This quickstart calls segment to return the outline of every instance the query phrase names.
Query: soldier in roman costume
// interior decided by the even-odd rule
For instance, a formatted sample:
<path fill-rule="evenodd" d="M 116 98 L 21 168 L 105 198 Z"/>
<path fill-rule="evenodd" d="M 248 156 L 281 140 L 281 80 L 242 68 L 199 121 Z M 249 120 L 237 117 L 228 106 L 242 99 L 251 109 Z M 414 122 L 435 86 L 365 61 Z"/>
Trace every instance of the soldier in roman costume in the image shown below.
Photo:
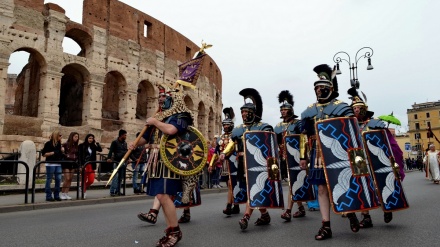
<path fill-rule="evenodd" d="M 217 160 L 219 154 L 224 151 L 225 147 L 231 142 L 231 135 L 234 128 L 235 115 L 232 107 L 227 107 L 222 110 L 226 118 L 222 121 L 223 133 L 219 138 L 215 151 L 215 154 L 212 159 L 209 166 L 208 171 L 210 172 L 214 169 L 213 165 Z M 222 210 L 225 215 L 237 214 L 241 213 L 240 212 L 239 202 L 234 200 L 234 188 L 237 184 L 237 174 L 235 164 L 229 159 L 236 157 L 236 156 L 231 157 L 231 155 L 225 157 L 223 162 L 227 163 L 229 179 L 228 180 L 228 187 L 227 202 L 226 209 Z"/>
<path fill-rule="evenodd" d="M 309 178 L 312 184 L 318 185 L 318 199 L 320 206 L 320 211 L 322 219 L 322 226 L 315 237 L 316 240 L 324 240 L 332 237 L 332 233 L 330 223 L 330 198 L 322 160 L 320 156 L 321 153 L 315 131 L 315 122 L 326 119 L 340 117 L 349 117 L 354 115 L 351 107 L 347 104 L 337 99 L 339 95 L 336 74 L 327 64 L 317 65 L 313 70 L 319 78 L 314 84 L 314 89 L 317 100 L 317 102 L 310 105 L 301 115 L 302 124 L 301 129 L 300 153 L 301 159 L 300 164 L 302 169 L 306 169 L 309 160 Z M 350 220 L 350 227 L 353 232 L 359 232 L 359 221 L 354 213 L 349 213 L 348 216 Z"/>
<path fill-rule="evenodd" d="M 237 152 L 238 160 L 237 180 L 241 183 L 246 183 L 244 157 L 244 141 L 243 136 L 246 131 L 253 131 L 253 130 L 274 132 L 272 126 L 266 123 L 261 122 L 263 108 L 261 97 L 256 89 L 248 88 L 242 90 L 239 94 L 245 98 L 245 104 L 240 108 L 243 124 L 235 127 L 232 131 L 231 140 L 224 150 L 221 153 L 219 158 L 222 161 L 235 150 Z M 269 224 L 271 219 L 269 214 L 266 208 L 259 208 L 261 215 L 254 224 L 259 226 Z M 248 222 L 253 211 L 248 202 L 244 216 L 239 222 L 240 228 L 244 231 L 248 226 Z M 251 102 L 246 102 L 247 99 L 251 99 Z"/>
<path fill-rule="evenodd" d="M 353 108 L 354 114 L 358 121 L 361 133 L 366 132 L 372 130 L 384 129 L 387 133 L 387 137 L 391 145 L 392 153 L 397 165 L 399 165 L 399 180 L 403 181 L 405 175 L 403 167 L 403 153 L 399 147 L 395 139 L 382 120 L 373 118 L 374 112 L 368 110 L 367 100 L 366 96 L 362 91 L 363 98 L 360 96 L 355 86 L 352 86 L 347 92 L 351 97 L 352 102 L 350 106 Z M 373 227 L 372 220 L 368 210 L 360 212 L 363 218 L 360 222 L 360 228 L 368 228 Z M 388 211 L 384 211 L 384 219 L 385 223 L 391 222 L 393 216 L 392 212 Z M 381 190 L 376 185 L 377 189 L 377 193 L 379 194 L 380 198 L 384 197 Z M 386 204 L 385 200 L 382 204 Z M 376 183 L 378 182 L 376 177 Z M 406 198 L 402 196 L 401 198 Z"/>
<path fill-rule="evenodd" d="M 278 98 L 279 103 L 281 103 L 280 110 L 282 121 L 275 126 L 274 131 L 276 133 L 279 146 L 280 166 L 282 179 L 285 180 L 288 178 L 288 170 L 289 170 L 286 159 L 286 150 L 284 136 L 292 134 L 300 134 L 301 121 L 297 117 L 294 113 L 293 105 L 294 106 L 293 96 L 288 90 L 284 90 L 279 93 Z M 290 221 L 292 217 L 295 218 L 304 217 L 306 214 L 305 209 L 302 202 L 300 201 L 297 202 L 298 207 L 298 211 L 292 215 L 291 212 L 294 203 L 292 199 L 291 190 L 289 190 L 288 205 L 286 210 L 282 213 L 281 218 L 287 221 Z M 290 180 L 289 182 L 289 187 L 291 187 Z"/>
<path fill-rule="evenodd" d="M 179 204 L 188 208 L 194 200 L 193 196 L 198 179 L 198 174 L 206 163 L 207 153 L 207 145 L 200 132 L 192 127 L 194 119 L 193 112 L 187 108 L 181 88 L 183 86 L 194 88 L 202 66 L 205 54 L 204 49 L 211 47 L 202 42 L 202 48 L 196 54 L 193 59 L 184 63 L 179 66 L 180 76 L 173 87 L 163 84 L 158 85 L 162 104 L 159 111 L 152 117 L 147 118 L 144 128 L 136 141 L 130 144 L 130 151 L 141 145 L 147 145 L 148 153 L 147 169 L 148 173 L 147 194 L 156 198 L 160 203 L 155 212 L 157 217 L 158 208 L 162 207 L 166 223 L 165 235 L 157 242 L 155 246 L 168 247 L 174 246 L 181 240 L 182 235 L 177 218 L 176 209 L 176 197 Z"/>

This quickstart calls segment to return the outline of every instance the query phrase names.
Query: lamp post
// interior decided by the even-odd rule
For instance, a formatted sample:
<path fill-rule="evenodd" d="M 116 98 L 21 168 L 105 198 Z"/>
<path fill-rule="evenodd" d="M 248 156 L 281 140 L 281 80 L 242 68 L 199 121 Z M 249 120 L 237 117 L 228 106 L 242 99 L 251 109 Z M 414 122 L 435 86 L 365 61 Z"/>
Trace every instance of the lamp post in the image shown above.
<path fill-rule="evenodd" d="M 420 143 L 420 137 L 421 139 L 420 133 L 416 133 L 415 136 L 416 134 L 417 144 L 417 159 L 419 159 L 419 157 L 420 157 L 422 153 L 422 149 Z"/>
<path fill-rule="evenodd" d="M 362 58 L 366 58 L 368 59 L 368 63 L 367 70 L 371 70 L 374 69 L 371 63 L 371 58 L 373 55 L 373 49 L 369 47 L 363 47 L 357 51 L 356 54 L 354 62 L 352 63 L 351 59 L 348 53 L 343 51 L 338 52 L 334 55 L 333 60 L 336 64 L 337 68 L 336 74 L 339 75 L 343 73 L 341 71 L 338 64 L 345 60 L 349 65 L 350 73 L 350 82 L 351 86 L 356 86 L 354 87 L 359 88 L 358 74 L 357 70 L 358 66 L 358 61 Z M 340 58 L 342 57 L 340 56 L 345 54 L 346 55 L 348 59 L 344 58 Z"/>

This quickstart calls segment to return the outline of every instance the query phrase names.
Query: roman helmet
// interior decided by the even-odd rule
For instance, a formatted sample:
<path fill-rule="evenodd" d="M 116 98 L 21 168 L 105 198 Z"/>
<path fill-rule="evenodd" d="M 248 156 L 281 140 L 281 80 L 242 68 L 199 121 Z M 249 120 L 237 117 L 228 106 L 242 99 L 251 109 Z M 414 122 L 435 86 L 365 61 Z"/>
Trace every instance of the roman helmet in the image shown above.
<path fill-rule="evenodd" d="M 252 124 L 252 123 L 261 121 L 263 109 L 263 106 L 261 97 L 258 91 L 252 88 L 245 88 L 238 93 L 245 98 L 244 99 L 245 104 L 239 109 L 242 111 L 247 111 L 247 115 L 243 118 L 243 123 L 248 124 Z"/>
<path fill-rule="evenodd" d="M 362 120 L 368 119 L 372 117 L 374 114 L 374 112 L 370 111 L 368 111 L 367 99 L 365 94 L 362 91 L 363 98 L 361 97 L 356 89 L 356 86 L 352 86 L 347 92 L 351 97 L 349 97 L 352 101 L 351 105 L 350 105 L 352 108 L 356 106 L 359 106 L 360 108 L 359 118 Z"/>
<path fill-rule="evenodd" d="M 224 120 L 222 122 L 223 129 L 225 133 L 229 133 L 233 131 L 234 125 L 235 115 L 232 107 L 227 107 L 223 109 L 223 112 L 225 116 Z M 229 127 L 224 127 L 227 125 L 229 125 Z"/>
<path fill-rule="evenodd" d="M 278 98 L 279 103 L 281 103 L 280 110 L 288 110 L 288 114 L 287 119 L 299 117 L 295 115 L 294 116 L 294 111 L 293 107 L 294 105 L 293 96 L 288 90 L 284 90 L 279 93 Z M 282 118 L 283 118 L 283 116 L 279 117 Z"/>
<path fill-rule="evenodd" d="M 317 73 L 319 80 L 315 81 L 314 83 L 315 91 L 317 87 L 324 87 L 320 90 L 322 95 L 318 96 L 317 94 L 317 100 L 323 102 L 327 102 L 339 96 L 338 89 L 338 85 L 336 75 L 336 69 L 332 70 L 329 65 L 325 64 L 322 64 L 317 66 L 313 69 L 315 73 Z"/>

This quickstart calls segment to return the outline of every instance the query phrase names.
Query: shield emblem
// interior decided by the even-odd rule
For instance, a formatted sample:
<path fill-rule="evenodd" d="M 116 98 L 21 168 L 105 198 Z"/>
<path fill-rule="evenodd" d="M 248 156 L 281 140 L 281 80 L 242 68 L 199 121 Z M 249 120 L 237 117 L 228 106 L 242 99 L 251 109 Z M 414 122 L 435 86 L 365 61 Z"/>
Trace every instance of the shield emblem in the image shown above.
<path fill-rule="evenodd" d="M 164 134 L 162 137 L 160 144 L 160 154 L 166 166 L 175 173 L 184 176 L 189 176 L 197 174 L 202 170 L 205 165 L 207 160 L 208 148 L 206 141 L 201 133 L 194 127 L 190 126 L 184 133 L 173 135 L 172 136 Z"/>
<path fill-rule="evenodd" d="M 293 202 L 302 202 L 315 200 L 313 185 L 309 183 L 309 182 L 306 170 L 301 170 L 300 165 L 300 135 L 298 134 L 284 136 L 285 149 L 286 159 L 288 169 L 289 183 L 289 187 Z"/>
<path fill-rule="evenodd" d="M 367 131 L 362 134 L 364 139 L 365 147 L 370 166 L 373 172 L 374 180 L 376 184 L 383 211 L 390 212 L 405 209 L 409 207 L 402 184 L 399 178 L 398 167 L 395 166 L 392 150 L 385 130 L 373 130 L 371 131 Z"/>
<path fill-rule="evenodd" d="M 228 173 L 230 182 L 231 182 L 232 190 L 234 199 L 234 203 L 246 203 L 247 201 L 246 183 L 242 182 L 239 182 L 237 178 L 238 164 L 238 158 L 236 154 L 236 152 L 233 152 L 225 162 L 227 162 L 229 171 Z"/>
<path fill-rule="evenodd" d="M 315 124 L 315 129 L 317 134 L 318 146 L 317 154 L 322 156 L 317 158 L 323 163 L 324 172 L 326 176 L 327 186 L 329 191 L 332 208 L 335 213 L 354 212 L 374 209 L 379 207 L 379 203 L 372 177 L 369 173 L 356 173 L 356 165 L 366 164 L 365 157 L 365 153 L 363 149 L 363 144 L 358 125 L 357 119 L 353 117 L 341 117 L 320 121 Z"/>
<path fill-rule="evenodd" d="M 248 131 L 244 133 L 244 156 L 246 177 L 247 183 L 248 203 L 251 208 L 283 208 L 284 204 L 282 188 L 280 178 L 281 176 L 279 167 L 278 148 L 275 133 L 264 131 Z"/>

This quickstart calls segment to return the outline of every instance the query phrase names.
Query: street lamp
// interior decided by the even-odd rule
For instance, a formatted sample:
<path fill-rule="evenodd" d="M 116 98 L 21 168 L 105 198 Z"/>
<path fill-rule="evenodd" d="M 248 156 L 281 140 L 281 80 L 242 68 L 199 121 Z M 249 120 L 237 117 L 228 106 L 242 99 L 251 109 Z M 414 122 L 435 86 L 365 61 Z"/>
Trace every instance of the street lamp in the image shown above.
<path fill-rule="evenodd" d="M 373 54 L 373 49 L 369 47 L 364 47 L 360 49 L 359 49 L 356 54 L 354 63 L 351 62 L 351 58 L 347 52 L 341 51 L 335 54 L 333 58 L 333 60 L 336 64 L 336 73 L 337 75 L 342 74 L 341 70 L 339 68 L 339 63 L 343 61 L 346 61 L 349 65 L 349 69 L 351 70 L 350 75 L 350 80 L 351 86 L 356 86 L 354 87 L 359 88 L 359 85 L 357 67 L 358 61 L 362 58 L 366 58 L 368 59 L 368 63 L 367 70 L 371 70 L 374 69 L 371 63 L 371 58 Z M 348 60 L 340 57 L 340 54 L 344 54 L 347 56 Z M 368 50 L 363 54 L 364 53 L 359 54 L 362 50 Z M 359 57 L 357 56 L 360 55 Z"/>

